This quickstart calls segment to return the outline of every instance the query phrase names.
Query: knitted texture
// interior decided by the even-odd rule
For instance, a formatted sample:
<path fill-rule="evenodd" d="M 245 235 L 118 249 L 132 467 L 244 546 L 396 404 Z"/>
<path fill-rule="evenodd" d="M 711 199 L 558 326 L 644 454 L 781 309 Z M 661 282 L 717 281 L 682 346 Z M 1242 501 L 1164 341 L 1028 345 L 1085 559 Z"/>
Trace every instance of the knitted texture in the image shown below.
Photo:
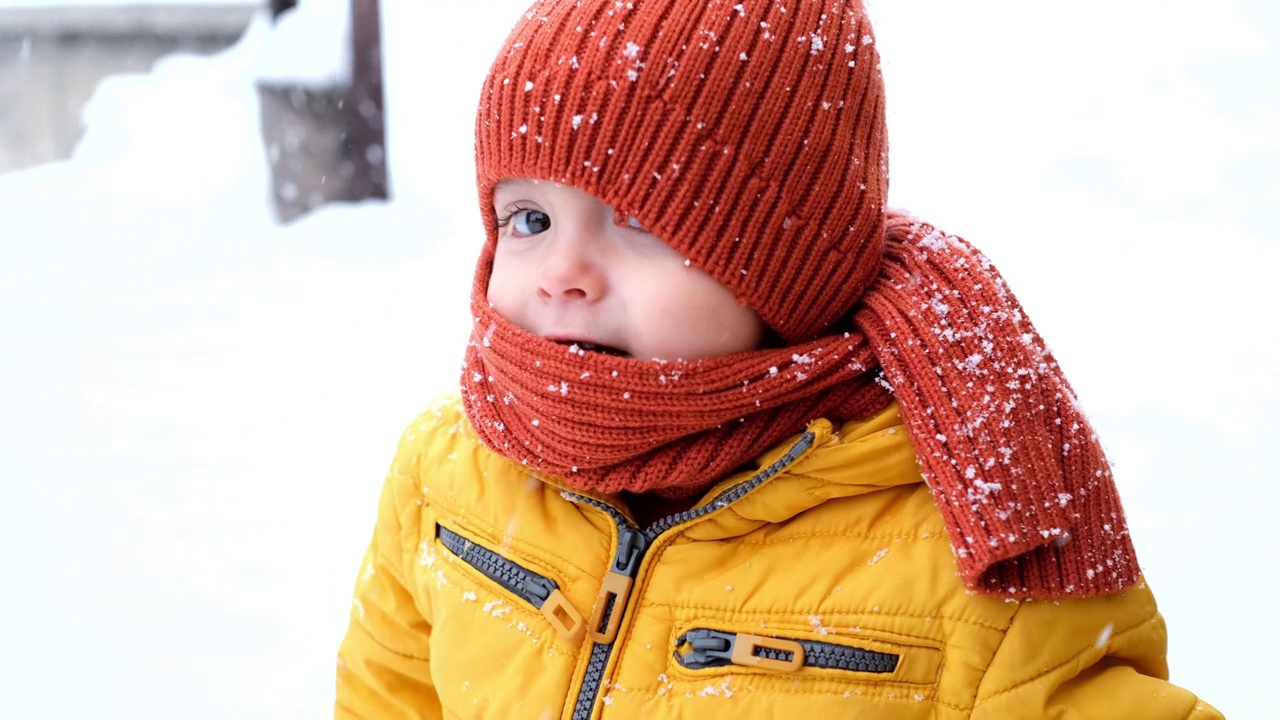
<path fill-rule="evenodd" d="M 858 2 L 777 2 L 633 0 L 624 2 L 550 0 L 536 3 L 508 38 L 482 89 L 477 122 L 477 167 L 482 210 L 492 238 L 496 222 L 490 197 L 497 182 L 510 177 L 546 178 L 582 189 L 614 207 L 622 217 L 630 216 L 730 289 L 787 342 L 811 340 L 848 310 L 874 277 L 879 259 L 888 172 L 882 80 L 871 28 Z"/>
<path fill-rule="evenodd" d="M 866 336 L 896 396 L 921 466 L 945 521 L 962 576 L 969 586 L 1000 594 L 1042 596 L 1115 592 L 1137 579 L 1139 569 L 1108 460 L 1058 365 L 993 264 L 964 240 L 902 215 L 890 214 L 887 229 L 890 239 L 881 273 L 855 313 L 855 324 Z"/>
<path fill-rule="evenodd" d="M 703 490 L 819 416 L 840 422 L 868 416 L 896 398 L 948 531 L 962 579 L 974 590 L 1009 596 L 1051 597 L 1111 593 L 1135 581 L 1139 571 L 1108 464 L 1061 371 L 993 266 L 966 242 L 884 209 L 887 175 L 882 83 L 872 33 L 860 3 L 848 0 L 798 0 L 786 3 L 703 0 L 548 0 L 535 4 L 509 36 L 484 85 L 477 120 L 478 188 L 488 239 L 477 267 L 472 302 L 475 323 L 462 379 L 464 406 L 481 439 L 494 451 L 580 488 L 687 496 Z M 537 338 L 499 317 L 486 300 L 498 227 L 491 194 L 499 180 L 522 177 L 552 180 L 579 188 L 613 206 L 620 220 L 632 216 L 757 311 L 785 345 L 692 362 L 663 362 L 618 358 Z"/>
<path fill-rule="evenodd" d="M 828 336 L 797 346 L 747 352 L 695 361 L 649 361 L 617 357 L 547 340 L 520 329 L 491 309 L 480 292 L 471 303 L 477 326 L 468 347 L 463 387 L 465 406 L 480 437 L 489 447 L 536 470 L 563 478 L 569 486 L 606 492 L 654 492 L 671 498 L 695 495 L 818 417 L 858 418 L 868 416 L 886 407 L 892 399 L 887 387 L 877 382 L 871 349 L 862 336 L 851 333 Z"/>

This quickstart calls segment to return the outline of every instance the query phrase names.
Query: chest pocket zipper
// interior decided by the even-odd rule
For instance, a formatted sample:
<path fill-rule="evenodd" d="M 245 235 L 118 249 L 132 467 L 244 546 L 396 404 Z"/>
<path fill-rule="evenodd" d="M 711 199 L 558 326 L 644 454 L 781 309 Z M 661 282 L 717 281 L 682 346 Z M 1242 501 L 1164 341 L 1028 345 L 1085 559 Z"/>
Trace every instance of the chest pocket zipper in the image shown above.
<path fill-rule="evenodd" d="M 577 644 L 584 633 L 586 625 L 580 613 L 568 602 L 555 581 L 535 572 L 496 553 L 447 528 L 437 525 L 437 537 L 446 548 L 460 559 L 510 592 L 523 599 L 541 612 L 564 639 L 571 644 Z"/>
<path fill-rule="evenodd" d="M 687 631 L 676 640 L 675 660 L 684 667 L 693 670 L 734 665 L 786 672 L 793 672 L 805 667 L 848 670 L 856 672 L 892 675 L 898 667 L 900 655 L 825 642 L 772 638 L 743 633 L 733 633 L 700 628 Z"/>

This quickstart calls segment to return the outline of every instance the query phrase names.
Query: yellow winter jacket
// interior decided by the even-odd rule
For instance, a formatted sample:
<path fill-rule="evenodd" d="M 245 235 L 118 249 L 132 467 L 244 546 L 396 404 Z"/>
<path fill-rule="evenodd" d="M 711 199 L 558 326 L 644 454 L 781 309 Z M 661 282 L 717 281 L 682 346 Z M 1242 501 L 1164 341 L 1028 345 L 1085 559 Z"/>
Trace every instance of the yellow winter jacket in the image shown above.
<path fill-rule="evenodd" d="M 639 529 L 612 498 L 568 491 L 483 448 L 454 398 L 442 401 L 417 419 L 404 434 L 382 494 L 374 536 L 358 577 L 348 631 L 340 649 L 335 718 L 387 718 L 851 718 L 1015 720 L 1026 718 L 1220 719 L 1220 713 L 1167 680 L 1165 627 L 1149 589 L 1142 584 L 1116 596 L 1019 603 L 968 593 L 960 582 L 946 533 L 895 406 L 870 420 L 837 427 L 822 419 L 758 459 L 758 467 L 721 481 L 691 510 Z"/>

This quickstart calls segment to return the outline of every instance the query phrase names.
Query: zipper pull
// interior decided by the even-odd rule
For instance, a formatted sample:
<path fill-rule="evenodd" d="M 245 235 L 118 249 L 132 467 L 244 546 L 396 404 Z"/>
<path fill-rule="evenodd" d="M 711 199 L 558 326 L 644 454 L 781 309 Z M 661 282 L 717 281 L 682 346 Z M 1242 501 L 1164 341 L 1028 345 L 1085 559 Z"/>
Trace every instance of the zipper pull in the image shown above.
<path fill-rule="evenodd" d="M 522 584 L 527 596 L 536 600 L 541 612 L 564 639 L 571 644 L 577 644 L 581 639 L 585 626 L 582 616 L 569 602 L 557 586 L 542 578 L 525 580 Z"/>
<path fill-rule="evenodd" d="M 803 665 L 805 660 L 805 650 L 798 642 L 749 634 L 738 634 L 731 653 L 731 660 L 734 664 L 788 672 L 798 671 Z M 773 659 L 760 654 L 759 650 L 770 650 L 782 653 L 784 657 L 790 653 L 790 659 Z"/>
<path fill-rule="evenodd" d="M 724 666 L 730 664 L 792 673 L 802 668 L 805 660 L 805 651 L 799 642 L 744 633 L 729 633 L 707 629 L 697 629 L 686 632 L 677 639 L 676 660 L 685 667 L 695 669 Z M 679 648 L 689 645 L 689 651 L 682 656 L 679 652 Z M 769 653 L 780 657 L 767 657 Z"/>
<path fill-rule="evenodd" d="M 614 641 L 631 588 L 646 544 L 644 536 L 637 530 L 628 526 L 619 525 L 618 548 L 612 565 L 605 576 L 593 607 L 593 611 L 588 626 L 588 635 L 597 644 L 608 644 Z"/>

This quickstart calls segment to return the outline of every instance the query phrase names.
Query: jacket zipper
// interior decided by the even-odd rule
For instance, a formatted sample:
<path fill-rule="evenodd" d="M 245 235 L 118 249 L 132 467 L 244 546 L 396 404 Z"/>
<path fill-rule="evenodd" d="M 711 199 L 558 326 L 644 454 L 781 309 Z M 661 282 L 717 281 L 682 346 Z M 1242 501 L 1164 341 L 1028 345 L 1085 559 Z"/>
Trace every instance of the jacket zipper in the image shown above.
<path fill-rule="evenodd" d="M 683 667 L 694 670 L 735 665 L 787 672 L 793 672 L 805 667 L 836 669 L 875 674 L 893 674 L 897 668 L 901 656 L 833 643 L 799 639 L 772 638 L 744 633 L 726 632 L 703 628 L 686 631 L 676 641 L 675 659 Z M 681 655 L 681 649 L 686 647 L 687 651 Z"/>
<path fill-rule="evenodd" d="M 514 594 L 520 597 L 542 612 L 559 634 L 570 644 L 576 644 L 581 639 L 585 625 L 581 616 L 560 591 L 556 582 L 500 555 L 443 526 L 437 525 L 437 536 L 444 546 L 460 559 Z"/>
<path fill-rule="evenodd" d="M 611 655 L 622 615 L 630 598 L 630 592 L 644 556 L 660 535 L 673 528 L 707 516 L 736 502 L 793 463 L 812 446 L 816 436 L 811 432 L 805 432 L 780 459 L 743 482 L 726 489 L 705 505 L 661 519 L 641 532 L 618 510 L 607 503 L 568 491 L 562 493 L 572 501 L 592 506 L 608 514 L 618 528 L 618 549 L 596 601 L 588 628 L 593 645 L 572 716 L 572 720 L 590 720 L 603 680 L 603 676 Z"/>

